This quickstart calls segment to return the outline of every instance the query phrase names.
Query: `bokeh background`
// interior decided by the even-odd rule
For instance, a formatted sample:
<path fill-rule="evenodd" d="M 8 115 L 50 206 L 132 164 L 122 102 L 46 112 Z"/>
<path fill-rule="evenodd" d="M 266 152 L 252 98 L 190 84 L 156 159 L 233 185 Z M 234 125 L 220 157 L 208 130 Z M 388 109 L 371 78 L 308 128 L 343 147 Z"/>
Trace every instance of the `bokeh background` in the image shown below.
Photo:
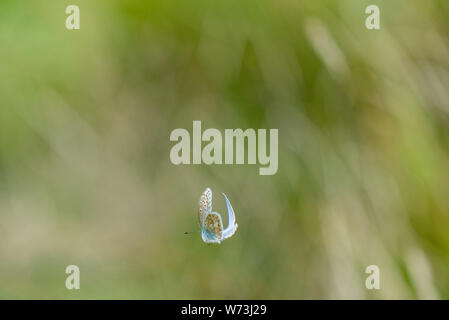
<path fill-rule="evenodd" d="M 1 0 L 0 5 L 0 298 L 17 299 L 121 299 L 260 299 L 420 299 L 449 298 L 449 2 L 445 0 L 418 1 L 288 0 L 163 0 L 29 1 Z M 171 130 L 178 128 L 192 129 L 192 120 L 201 120 L 204 128 L 279 128 L 279 170 L 275 176 L 258 176 L 258 165 L 173 165 L 169 159 Z M 214 191 L 214 209 L 225 214 L 225 203 L 218 193 L 225 192 L 234 206 L 239 227 L 235 236 L 216 246 L 202 243 L 196 216 L 198 198 L 207 186 Z M 65 8 L 74 3 L 81 9 L 81 30 L 71 32 L 65 29 Z M 65 267 L 71 263 L 81 267 L 81 291 L 65 289 Z M 381 31 L 365 29 L 365 8 L 374 3 L 381 9 Z M 365 267 L 372 264 L 380 266 L 381 290 L 368 291 L 365 287 Z"/>

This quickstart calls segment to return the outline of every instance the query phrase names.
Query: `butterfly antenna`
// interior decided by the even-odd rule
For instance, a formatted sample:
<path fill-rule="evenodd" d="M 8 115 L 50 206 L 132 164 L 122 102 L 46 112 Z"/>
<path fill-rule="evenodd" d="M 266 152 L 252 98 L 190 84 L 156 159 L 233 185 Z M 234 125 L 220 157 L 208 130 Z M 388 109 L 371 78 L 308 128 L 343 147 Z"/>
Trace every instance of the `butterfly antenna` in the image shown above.
<path fill-rule="evenodd" d="M 184 232 L 184 234 L 193 234 L 196 232 Z M 196 231 L 199 232 L 201 231 Z"/>

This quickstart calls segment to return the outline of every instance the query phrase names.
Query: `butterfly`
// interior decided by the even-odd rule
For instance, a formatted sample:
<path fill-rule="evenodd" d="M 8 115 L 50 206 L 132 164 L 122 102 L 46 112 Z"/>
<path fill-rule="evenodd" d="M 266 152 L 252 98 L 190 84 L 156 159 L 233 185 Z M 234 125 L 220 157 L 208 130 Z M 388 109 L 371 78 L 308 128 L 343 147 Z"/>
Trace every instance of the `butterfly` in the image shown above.
<path fill-rule="evenodd" d="M 235 221 L 235 214 L 230 202 L 224 193 L 222 193 L 226 203 L 228 214 L 228 225 L 226 229 L 224 229 L 222 219 L 220 214 L 216 212 L 212 212 L 212 192 L 210 188 L 206 188 L 200 198 L 198 206 L 198 218 L 201 229 L 201 235 L 204 242 L 209 243 L 220 243 L 224 240 L 232 236 L 236 232 L 238 225 Z"/>

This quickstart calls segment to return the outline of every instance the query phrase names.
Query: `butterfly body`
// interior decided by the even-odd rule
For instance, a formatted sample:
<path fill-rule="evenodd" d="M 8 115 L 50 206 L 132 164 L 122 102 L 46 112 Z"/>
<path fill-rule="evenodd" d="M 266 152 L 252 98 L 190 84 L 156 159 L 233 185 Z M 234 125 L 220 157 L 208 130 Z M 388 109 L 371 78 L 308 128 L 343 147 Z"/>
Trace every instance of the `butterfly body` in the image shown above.
<path fill-rule="evenodd" d="M 228 227 L 224 228 L 222 219 L 220 214 L 216 212 L 212 212 L 212 192 L 210 188 L 207 188 L 203 193 L 200 198 L 198 209 L 198 218 L 201 229 L 201 235 L 204 242 L 209 243 L 220 243 L 234 234 L 238 226 L 235 222 L 235 213 L 228 199 L 224 193 L 223 194 L 226 202 L 228 214 Z"/>

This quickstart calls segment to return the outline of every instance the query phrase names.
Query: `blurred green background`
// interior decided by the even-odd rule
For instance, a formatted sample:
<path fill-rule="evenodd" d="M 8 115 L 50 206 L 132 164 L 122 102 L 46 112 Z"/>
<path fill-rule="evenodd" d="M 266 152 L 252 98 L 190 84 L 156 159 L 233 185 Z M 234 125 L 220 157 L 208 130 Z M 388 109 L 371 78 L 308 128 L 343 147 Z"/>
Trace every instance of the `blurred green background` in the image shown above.
<path fill-rule="evenodd" d="M 449 1 L 257 0 L 161 0 L 29 1 L 1 0 L 0 5 L 0 298 L 117 299 L 260 299 L 338 299 L 449 298 Z M 258 176 L 258 166 L 242 165 L 174 165 L 169 161 L 170 132 L 177 127 L 192 131 L 192 120 L 201 120 L 204 128 L 279 128 L 279 170 L 275 176 Z M 239 228 L 235 236 L 219 245 L 204 245 L 199 233 L 184 236 L 184 232 L 199 230 L 196 215 L 198 198 L 207 186 L 214 190 L 214 209 L 226 215 L 220 192 L 226 192 L 235 210 Z M 81 7 L 81 30 L 71 31 L 65 29 L 65 8 L 72 3 Z M 65 289 L 65 267 L 71 263 L 81 267 L 81 291 Z M 381 7 L 381 31 L 365 29 L 365 8 L 372 3 Z M 381 290 L 365 289 L 365 267 L 372 264 L 380 266 Z"/>

